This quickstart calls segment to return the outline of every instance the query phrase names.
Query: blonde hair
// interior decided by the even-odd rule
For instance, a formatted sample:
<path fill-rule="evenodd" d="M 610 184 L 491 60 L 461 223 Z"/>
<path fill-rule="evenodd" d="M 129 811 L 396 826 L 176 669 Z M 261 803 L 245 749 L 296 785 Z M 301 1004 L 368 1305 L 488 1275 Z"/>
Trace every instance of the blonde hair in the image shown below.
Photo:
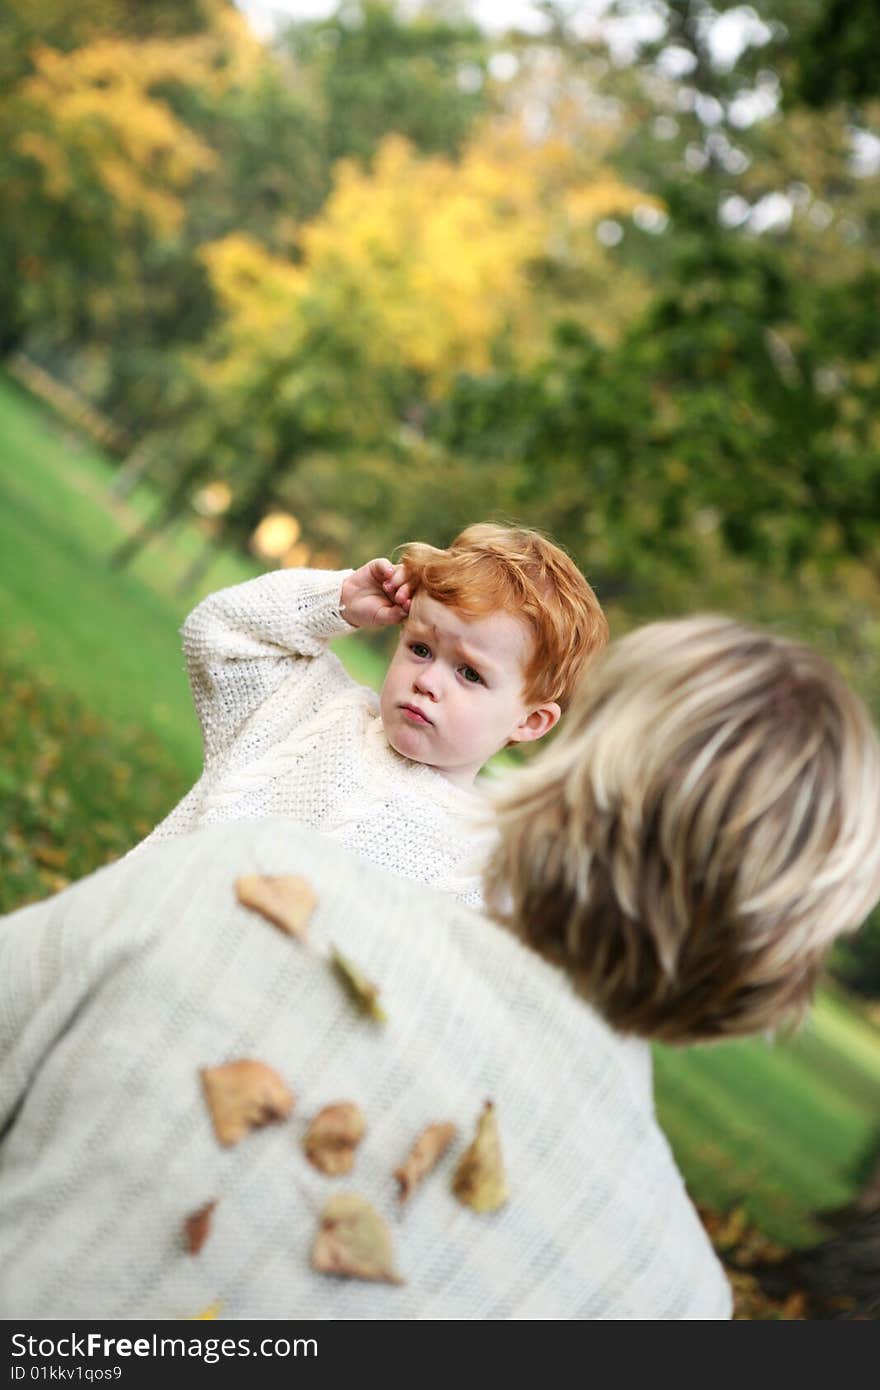
<path fill-rule="evenodd" d="M 856 929 L 880 895 L 880 745 L 865 708 L 834 669 L 811 649 L 715 616 L 649 624 L 613 645 L 577 696 L 562 735 L 521 774 L 497 803 L 502 838 L 486 875 L 489 906 L 525 940 L 572 973 L 578 987 L 618 1030 L 680 1043 L 762 1031 L 804 1013 L 828 950 L 838 934 Z"/>
<path fill-rule="evenodd" d="M 556 545 L 536 530 L 481 522 L 465 529 L 446 550 L 415 542 L 401 547 L 401 555 L 413 593 L 422 590 L 429 597 L 475 618 L 500 609 L 526 621 L 533 633 L 532 651 L 525 666 L 523 696 L 528 705 L 554 700 L 565 710 L 586 664 L 608 643 L 608 624 L 596 595 L 573 561 Z"/>

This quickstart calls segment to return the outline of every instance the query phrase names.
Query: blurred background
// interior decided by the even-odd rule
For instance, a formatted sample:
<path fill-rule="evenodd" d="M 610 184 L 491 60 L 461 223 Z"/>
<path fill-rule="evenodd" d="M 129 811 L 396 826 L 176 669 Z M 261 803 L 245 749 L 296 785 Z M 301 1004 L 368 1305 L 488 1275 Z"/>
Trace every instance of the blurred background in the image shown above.
<path fill-rule="evenodd" d="M 126 851 L 165 814 L 200 772 L 200 743 L 180 654 L 179 622 L 204 593 L 276 565 L 356 566 L 412 537 L 444 545 L 467 523 L 492 516 L 543 528 L 567 548 L 595 586 L 616 635 L 645 620 L 706 609 L 731 613 L 818 645 L 880 712 L 880 84 L 878 0 L 608 0 L 394 4 L 386 0 L 0 0 L 0 909 L 39 898 Z M 880 1217 L 880 916 L 839 950 L 810 1024 L 793 1038 L 655 1053 L 659 1113 L 689 1185 L 736 1284 L 738 1317 L 876 1316 L 880 1302 L 880 1236 L 874 1235 L 872 1297 L 811 1285 L 807 1267 L 770 1295 L 749 1270 L 833 1233 L 832 1211 Z M 380 682 L 382 643 L 348 639 L 338 652 L 359 680 Z"/>

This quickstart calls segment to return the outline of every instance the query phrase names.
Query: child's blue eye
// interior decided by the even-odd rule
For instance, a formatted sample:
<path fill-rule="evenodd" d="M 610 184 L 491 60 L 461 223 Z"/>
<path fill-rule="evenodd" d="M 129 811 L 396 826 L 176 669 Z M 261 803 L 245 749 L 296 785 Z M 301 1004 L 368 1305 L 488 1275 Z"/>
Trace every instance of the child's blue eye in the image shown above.
<path fill-rule="evenodd" d="M 430 650 L 426 644 L 417 642 L 411 644 L 410 648 L 414 655 L 418 657 L 426 657 L 430 656 Z"/>
<path fill-rule="evenodd" d="M 482 678 L 478 672 L 472 667 L 468 666 L 463 666 L 461 670 L 465 680 L 470 683 L 482 683 Z"/>

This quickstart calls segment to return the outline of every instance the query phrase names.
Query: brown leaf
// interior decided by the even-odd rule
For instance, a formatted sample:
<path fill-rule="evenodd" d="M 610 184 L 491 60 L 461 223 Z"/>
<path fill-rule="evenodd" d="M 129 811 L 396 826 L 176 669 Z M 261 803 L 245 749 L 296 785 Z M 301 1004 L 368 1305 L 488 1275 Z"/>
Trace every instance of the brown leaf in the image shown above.
<path fill-rule="evenodd" d="M 238 900 L 245 906 L 257 912 L 286 933 L 302 941 L 306 941 L 308 923 L 317 904 L 318 900 L 308 880 L 302 877 L 293 875 L 271 875 L 251 874 L 236 878 L 235 887 Z"/>
<path fill-rule="evenodd" d="M 341 1102 L 325 1106 L 312 1121 L 303 1141 L 307 1158 L 320 1171 L 328 1175 L 335 1176 L 349 1172 L 354 1163 L 355 1151 L 365 1132 L 365 1121 L 363 1113 L 358 1105 L 352 1102 Z"/>
<path fill-rule="evenodd" d="M 209 1235 L 212 1215 L 217 1204 L 216 1200 L 211 1200 L 187 1217 L 184 1223 L 184 1238 L 188 1252 L 192 1255 L 199 1253 Z"/>
<path fill-rule="evenodd" d="M 487 1101 L 479 1118 L 475 1138 L 460 1159 L 453 1178 L 453 1191 L 459 1201 L 479 1212 L 495 1211 L 507 1201 L 508 1193 L 494 1106 L 491 1101 Z"/>
<path fill-rule="evenodd" d="M 402 1203 L 407 1201 L 423 1178 L 431 1172 L 456 1135 L 456 1125 L 449 1123 L 433 1123 L 425 1128 L 419 1136 L 404 1163 L 395 1171 L 394 1175 L 400 1186 L 398 1197 Z"/>
<path fill-rule="evenodd" d="M 293 1108 L 296 1099 L 277 1072 L 259 1061 L 243 1059 L 216 1067 L 200 1070 L 204 1091 L 218 1141 L 227 1146 L 236 1144 L 251 1130 L 286 1118 Z"/>
<path fill-rule="evenodd" d="M 360 1009 L 370 1017 L 383 1022 L 387 1020 L 387 1015 L 379 1003 L 379 988 L 367 979 L 356 965 L 332 947 L 331 964 L 346 988 L 350 996 Z"/>
<path fill-rule="evenodd" d="M 62 869 L 68 864 L 68 851 L 63 848 L 45 845 L 37 845 L 33 851 L 33 856 L 39 863 L 54 869 Z"/>
<path fill-rule="evenodd" d="M 400 1284 L 404 1282 L 395 1270 L 391 1237 L 384 1219 L 365 1199 L 353 1192 L 332 1197 L 326 1204 L 321 1214 L 321 1224 L 312 1249 L 312 1266 L 319 1272 L 366 1280 Z"/>

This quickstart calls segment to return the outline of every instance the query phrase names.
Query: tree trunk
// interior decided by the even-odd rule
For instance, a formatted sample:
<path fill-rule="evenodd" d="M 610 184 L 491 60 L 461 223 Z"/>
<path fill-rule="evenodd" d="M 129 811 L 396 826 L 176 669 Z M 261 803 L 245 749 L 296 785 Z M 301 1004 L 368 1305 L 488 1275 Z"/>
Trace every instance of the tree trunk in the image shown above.
<path fill-rule="evenodd" d="M 108 489 L 111 496 L 121 500 L 128 497 L 136 485 L 146 474 L 152 461 L 152 453 L 147 445 L 140 442 L 128 456 L 117 471 Z"/>
<path fill-rule="evenodd" d="M 113 550 L 109 558 L 111 568 L 120 569 L 129 564 L 151 540 L 163 532 L 187 510 L 192 489 L 196 481 L 206 473 L 208 467 L 202 462 L 192 465 L 185 471 L 172 490 L 162 507 L 136 531 Z"/>

